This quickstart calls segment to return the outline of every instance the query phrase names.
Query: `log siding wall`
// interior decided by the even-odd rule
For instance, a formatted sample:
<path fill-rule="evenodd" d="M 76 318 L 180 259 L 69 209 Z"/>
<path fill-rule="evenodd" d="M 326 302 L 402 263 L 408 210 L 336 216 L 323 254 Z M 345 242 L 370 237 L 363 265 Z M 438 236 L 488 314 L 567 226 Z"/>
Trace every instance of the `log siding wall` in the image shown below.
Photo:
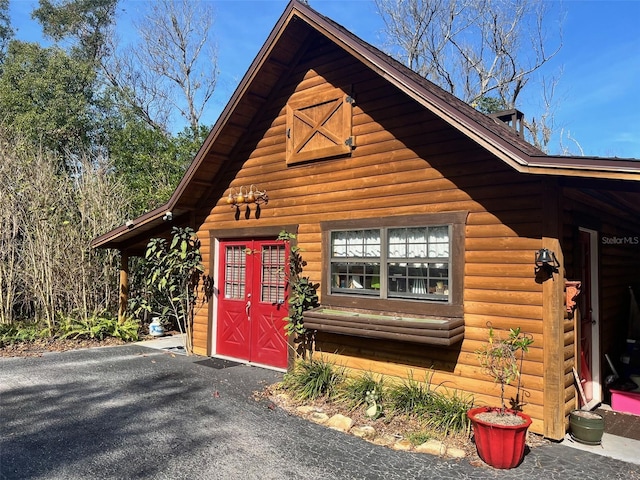
<path fill-rule="evenodd" d="M 472 393 L 477 403 L 498 404 L 500 387 L 482 373 L 474 352 L 488 340 L 487 322 L 499 329 L 518 327 L 533 335 L 534 343 L 524 363 L 522 382 L 528 393 L 525 410 L 534 419 L 532 431 L 543 432 L 544 383 L 543 378 L 543 287 L 534 281 L 534 252 L 541 247 L 543 197 L 540 178 L 519 174 L 446 124 L 348 55 L 325 42 L 319 42 L 306 53 L 309 60 L 298 65 L 262 114 L 262 119 L 218 174 L 218 195 L 199 215 L 204 219 L 198 228 L 205 265 L 212 265 L 213 255 L 209 232 L 222 229 L 263 228 L 297 224 L 297 241 L 307 265 L 304 273 L 319 283 L 326 260 L 322 258 L 320 221 L 416 215 L 439 212 L 468 211 L 464 261 L 464 305 L 465 339 L 453 347 L 441 348 L 329 334 L 317 334 L 315 349 L 351 368 L 405 378 L 411 371 L 417 380 L 433 371 L 432 383 Z M 354 148 L 350 156 L 286 166 L 285 157 L 286 104 L 297 97 L 338 87 L 355 98 L 353 121 Z M 268 191 L 269 201 L 257 219 L 253 207 L 249 218 L 236 218 L 224 199 L 229 188 L 253 184 Z M 204 307 L 195 315 L 194 342 L 196 353 L 209 354 L 213 309 Z M 506 395 L 514 395 L 510 387 Z"/>

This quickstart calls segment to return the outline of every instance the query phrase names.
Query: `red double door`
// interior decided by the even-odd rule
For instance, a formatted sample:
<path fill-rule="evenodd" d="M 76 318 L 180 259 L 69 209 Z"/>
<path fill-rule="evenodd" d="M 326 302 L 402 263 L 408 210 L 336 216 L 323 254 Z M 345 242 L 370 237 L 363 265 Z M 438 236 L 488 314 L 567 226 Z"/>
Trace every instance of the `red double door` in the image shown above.
<path fill-rule="evenodd" d="M 287 285 L 285 276 L 288 256 L 288 246 L 284 242 L 273 240 L 242 240 L 220 242 L 219 259 L 219 290 L 217 320 L 216 349 L 218 354 L 250 362 L 286 369 L 288 361 L 288 343 L 284 328 L 287 314 Z"/>

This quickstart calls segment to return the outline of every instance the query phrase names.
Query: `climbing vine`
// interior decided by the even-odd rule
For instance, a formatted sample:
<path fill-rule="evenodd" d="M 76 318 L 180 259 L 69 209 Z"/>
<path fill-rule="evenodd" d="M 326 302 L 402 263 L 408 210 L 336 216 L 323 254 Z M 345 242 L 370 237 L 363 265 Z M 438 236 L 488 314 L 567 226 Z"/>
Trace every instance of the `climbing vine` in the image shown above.
<path fill-rule="evenodd" d="M 317 291 L 319 284 L 315 284 L 307 277 L 302 275 L 306 263 L 303 259 L 301 253 L 301 248 L 291 241 L 296 239 L 296 235 L 282 230 L 278 235 L 278 239 L 288 243 L 290 252 L 289 257 L 288 272 L 286 272 L 286 279 L 290 288 L 290 294 L 288 302 L 289 306 L 289 315 L 284 319 L 288 322 L 285 326 L 285 331 L 288 336 L 295 335 L 301 336 L 305 334 L 304 321 L 304 312 L 319 305 Z"/>

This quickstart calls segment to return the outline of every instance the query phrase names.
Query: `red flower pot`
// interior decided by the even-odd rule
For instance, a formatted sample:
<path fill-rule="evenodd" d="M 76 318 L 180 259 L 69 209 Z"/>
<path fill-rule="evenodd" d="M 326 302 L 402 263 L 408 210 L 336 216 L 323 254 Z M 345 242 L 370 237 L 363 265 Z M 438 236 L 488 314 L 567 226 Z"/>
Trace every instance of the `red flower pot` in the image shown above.
<path fill-rule="evenodd" d="M 484 462 L 495 468 L 504 469 L 514 468 L 519 465 L 523 458 L 527 431 L 532 422 L 529 416 L 520 412 L 515 412 L 507 410 L 510 414 L 514 414 L 523 419 L 524 423 L 520 425 L 505 425 L 490 423 L 477 418 L 478 413 L 497 411 L 500 409 L 489 407 L 479 407 L 468 410 L 467 415 L 472 423 L 475 442 L 479 456 Z"/>

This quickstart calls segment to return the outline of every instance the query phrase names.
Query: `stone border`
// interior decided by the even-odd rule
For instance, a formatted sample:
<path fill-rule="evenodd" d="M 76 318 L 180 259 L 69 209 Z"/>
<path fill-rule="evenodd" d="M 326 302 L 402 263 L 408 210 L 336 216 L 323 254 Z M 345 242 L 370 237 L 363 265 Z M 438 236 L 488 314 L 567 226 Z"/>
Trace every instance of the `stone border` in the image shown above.
<path fill-rule="evenodd" d="M 307 405 L 303 405 L 295 408 L 296 413 L 305 418 L 315 423 L 346 433 L 356 436 L 377 445 L 388 447 L 394 450 L 403 451 L 413 451 L 417 453 L 423 453 L 455 459 L 461 459 L 466 457 L 466 452 L 462 449 L 456 447 L 448 446 L 442 441 L 431 439 L 422 444 L 415 446 L 408 440 L 394 435 L 378 435 L 374 427 L 370 426 L 356 426 L 351 418 L 340 414 L 336 414 L 330 417 L 319 408 L 314 406 Z M 288 398 L 285 394 L 283 397 Z"/>

